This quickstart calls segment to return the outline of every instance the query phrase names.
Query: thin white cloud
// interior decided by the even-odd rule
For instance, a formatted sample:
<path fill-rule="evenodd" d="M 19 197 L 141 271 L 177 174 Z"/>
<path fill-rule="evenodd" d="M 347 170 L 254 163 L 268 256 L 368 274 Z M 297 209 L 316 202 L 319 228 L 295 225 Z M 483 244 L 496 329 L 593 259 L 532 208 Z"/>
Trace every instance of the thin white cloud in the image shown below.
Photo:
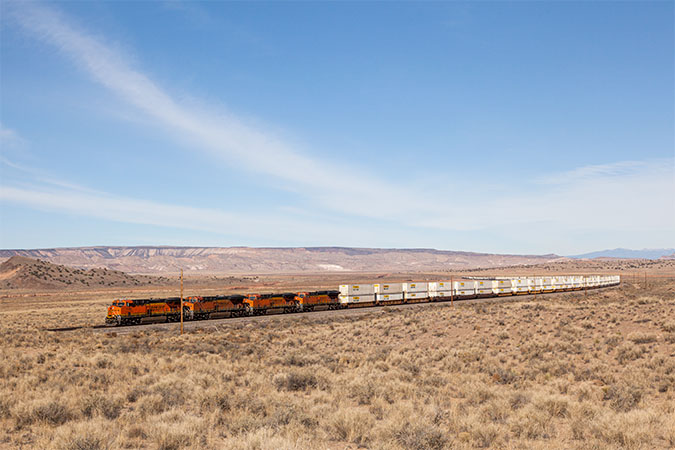
<path fill-rule="evenodd" d="M 39 210 L 106 220 L 116 222 L 149 225 L 187 230 L 204 231 L 237 238 L 277 240 L 283 235 L 291 239 L 301 235 L 311 242 L 328 238 L 342 230 L 357 232 L 350 227 L 338 226 L 322 221 L 321 226 L 316 222 L 303 217 L 285 216 L 274 216 L 271 220 L 270 213 L 258 215 L 230 212 L 209 208 L 202 208 L 157 202 L 107 194 L 102 192 L 77 190 L 40 186 L 0 186 L 0 201 Z"/>
<path fill-rule="evenodd" d="M 6 146 L 14 146 L 24 144 L 25 140 L 14 130 L 7 127 L 4 124 L 0 123 L 0 145 L 6 148 Z"/>
<path fill-rule="evenodd" d="M 422 219 L 417 225 L 439 228 L 468 230 L 493 227 L 498 224 L 507 226 L 521 224 L 555 224 L 569 229 L 614 230 L 634 230 L 675 228 L 675 172 L 673 159 L 660 159 L 649 161 L 637 162 L 629 161 L 603 165 L 586 166 L 561 174 L 554 174 L 534 180 L 525 193 L 515 193 L 506 186 L 500 195 L 480 198 L 469 203 L 459 199 L 453 203 L 463 214 L 433 216 Z M 525 226 L 521 232 L 526 235 Z M 544 183 L 547 178 L 550 182 Z"/>
<path fill-rule="evenodd" d="M 182 104 L 164 90 L 148 76 L 131 66 L 125 57 L 98 39 L 74 26 L 58 12 L 44 5 L 34 2 L 22 4 L 14 16 L 23 28 L 46 43 L 57 47 L 95 80 L 132 105 L 140 109 L 173 132 L 177 132 L 213 155 L 231 164 L 251 171 L 270 175 L 282 179 L 286 186 L 316 200 L 325 208 L 358 215 L 394 219 L 405 217 L 396 206 L 401 201 L 407 203 L 412 214 L 434 208 L 422 196 L 401 187 L 381 181 L 372 173 L 348 166 L 337 166 L 314 159 L 295 150 L 273 134 L 247 124 L 230 113 L 196 110 Z M 382 204 L 381 208 L 371 208 L 374 203 Z"/>
<path fill-rule="evenodd" d="M 186 105 L 130 63 L 128 57 L 115 50 L 102 39 L 80 29 L 52 7 L 30 2 L 14 5 L 14 18 L 28 32 L 67 55 L 94 80 L 165 128 L 190 141 L 194 146 L 235 167 L 280 179 L 285 187 L 314 200 L 325 209 L 365 217 L 385 219 L 386 225 L 413 226 L 421 233 L 443 231 L 495 229 L 498 225 L 508 229 L 511 237 L 523 240 L 546 231 L 546 224 L 554 224 L 559 233 L 576 230 L 635 230 L 664 229 L 675 224 L 673 160 L 627 161 L 581 167 L 567 172 L 543 175 L 531 181 L 509 182 L 500 187 L 489 175 L 490 189 L 482 187 L 483 178 L 459 178 L 461 172 L 450 166 L 449 170 L 430 169 L 430 177 L 452 186 L 422 193 L 420 189 L 401 186 L 406 177 L 397 176 L 394 183 L 378 178 L 376 172 L 346 165 L 335 166 L 302 153 L 272 133 L 244 121 L 227 112 L 217 112 Z M 269 230 L 269 219 L 222 212 L 216 209 L 201 209 L 113 196 L 44 177 L 38 178 L 53 185 L 48 189 L 29 187 L 6 186 L 0 199 L 32 207 L 125 222 L 158 225 L 169 223 L 179 228 L 238 233 L 259 237 L 269 236 L 278 237 L 279 233 Z M 291 236 L 325 236 L 325 243 L 340 236 L 369 234 L 356 219 L 350 227 L 331 226 L 326 219 L 310 223 L 295 219 L 290 213 L 280 215 L 275 223 L 276 231 L 281 226 Z M 205 219 L 194 221 L 195 213 Z M 526 192 L 516 190 L 523 185 L 527 188 Z M 378 229 L 371 231 L 376 240 Z"/>
<path fill-rule="evenodd" d="M 555 185 L 556 184 L 568 184 L 604 177 L 630 176 L 634 174 L 638 174 L 646 170 L 650 170 L 655 166 L 665 166 L 672 164 L 672 160 L 665 159 L 663 160 L 641 161 L 623 161 L 606 164 L 590 165 L 577 168 L 565 172 L 548 174 L 535 180 L 539 183 Z"/>

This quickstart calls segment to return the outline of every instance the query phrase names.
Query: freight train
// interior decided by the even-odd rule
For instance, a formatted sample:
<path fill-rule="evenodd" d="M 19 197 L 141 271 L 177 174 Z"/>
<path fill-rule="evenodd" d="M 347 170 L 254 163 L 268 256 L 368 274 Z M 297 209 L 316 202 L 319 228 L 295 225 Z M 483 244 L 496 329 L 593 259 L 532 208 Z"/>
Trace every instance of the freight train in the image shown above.
<path fill-rule="evenodd" d="M 263 315 L 269 312 L 291 313 L 312 311 L 318 307 L 325 309 L 340 309 L 352 307 L 377 306 L 408 303 L 448 301 L 476 298 L 548 293 L 581 290 L 620 285 L 620 276 L 554 276 L 550 277 L 510 277 L 465 279 L 453 281 L 385 283 L 373 284 L 350 284 L 340 285 L 338 290 L 330 290 L 307 292 L 268 293 L 264 294 L 254 293 L 243 295 L 199 296 L 188 297 L 183 300 L 183 320 L 201 320 L 215 318 Z M 109 325 L 127 325 L 140 324 L 143 319 L 159 319 L 168 322 L 181 320 L 181 299 L 177 297 L 163 299 L 132 299 L 114 300 L 108 308 L 105 323 Z"/>

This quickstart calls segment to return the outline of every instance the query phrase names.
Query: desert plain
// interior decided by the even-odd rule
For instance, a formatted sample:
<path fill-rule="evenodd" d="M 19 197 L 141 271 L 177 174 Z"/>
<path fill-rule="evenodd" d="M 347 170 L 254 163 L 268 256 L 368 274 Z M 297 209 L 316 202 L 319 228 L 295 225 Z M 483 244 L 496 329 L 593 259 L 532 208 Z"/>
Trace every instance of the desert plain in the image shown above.
<path fill-rule="evenodd" d="M 672 261 L 595 261 L 555 263 L 467 272 L 463 275 L 610 273 L 623 275 L 621 286 L 591 291 L 449 303 L 422 304 L 404 308 L 367 308 L 354 313 L 307 313 L 193 323 L 181 337 L 177 325 L 92 328 L 103 323 L 107 305 L 116 297 L 142 298 L 179 295 L 176 275 L 154 282 L 144 279 L 128 287 L 118 276 L 114 286 L 73 284 L 65 288 L 19 286 L 0 290 L 1 347 L 0 370 L 0 448 L 119 449 L 441 449 L 445 448 L 568 449 L 665 449 L 675 447 L 675 272 Z M 339 283 L 459 277 L 462 273 L 360 273 L 188 276 L 184 295 L 261 291 L 281 291 L 336 287 Z M 74 326 L 69 332 L 49 330 Z"/>

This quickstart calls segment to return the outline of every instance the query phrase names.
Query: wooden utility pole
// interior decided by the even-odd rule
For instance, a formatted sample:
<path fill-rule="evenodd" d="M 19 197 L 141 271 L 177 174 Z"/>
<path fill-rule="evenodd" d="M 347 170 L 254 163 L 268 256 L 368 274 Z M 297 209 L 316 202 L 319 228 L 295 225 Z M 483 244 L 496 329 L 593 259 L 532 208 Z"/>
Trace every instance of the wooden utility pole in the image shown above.
<path fill-rule="evenodd" d="M 181 269 L 180 278 L 180 334 L 182 335 L 184 332 L 183 322 L 184 318 L 183 309 L 183 269 Z"/>
<path fill-rule="evenodd" d="M 454 306 L 454 279 L 455 278 L 451 277 L 451 306 L 455 307 Z"/>

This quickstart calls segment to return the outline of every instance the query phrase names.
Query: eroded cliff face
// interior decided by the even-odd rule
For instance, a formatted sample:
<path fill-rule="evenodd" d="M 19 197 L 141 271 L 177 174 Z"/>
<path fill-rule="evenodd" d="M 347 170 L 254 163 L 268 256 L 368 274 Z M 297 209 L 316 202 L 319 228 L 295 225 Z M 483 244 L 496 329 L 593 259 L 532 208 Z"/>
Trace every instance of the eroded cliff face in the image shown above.
<path fill-rule="evenodd" d="M 555 255 L 507 255 L 446 251 L 427 249 L 382 249 L 327 247 L 272 248 L 228 247 L 81 247 L 69 248 L 19 250 L 0 250 L 0 258 L 4 260 L 16 256 L 40 259 L 52 263 L 84 268 L 106 268 L 130 273 L 147 274 L 175 273 L 182 268 L 189 272 L 218 273 L 307 273 L 345 271 L 369 271 L 464 270 L 468 269 L 545 263 L 565 259 Z"/>

